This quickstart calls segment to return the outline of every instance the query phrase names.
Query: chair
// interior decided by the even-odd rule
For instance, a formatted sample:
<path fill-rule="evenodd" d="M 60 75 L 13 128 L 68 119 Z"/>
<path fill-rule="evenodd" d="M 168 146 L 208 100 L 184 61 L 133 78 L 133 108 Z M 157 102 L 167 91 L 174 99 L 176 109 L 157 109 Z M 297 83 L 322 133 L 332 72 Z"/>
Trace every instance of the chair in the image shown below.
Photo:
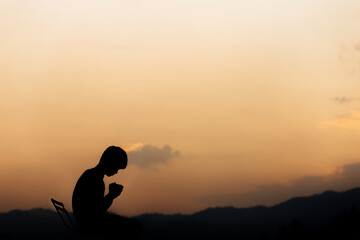
<path fill-rule="evenodd" d="M 65 207 L 63 203 L 51 198 L 51 201 L 60 217 L 61 220 L 67 228 L 73 232 L 73 236 L 72 239 L 75 239 L 78 232 L 76 226 L 72 220 Z"/>
<path fill-rule="evenodd" d="M 72 239 L 76 239 L 77 235 L 79 235 L 84 239 L 95 240 L 112 239 L 114 239 L 110 237 L 100 236 L 99 235 L 81 231 L 75 224 L 65 208 L 64 204 L 52 198 L 51 197 L 51 201 L 65 226 L 70 230 L 73 232 Z"/>

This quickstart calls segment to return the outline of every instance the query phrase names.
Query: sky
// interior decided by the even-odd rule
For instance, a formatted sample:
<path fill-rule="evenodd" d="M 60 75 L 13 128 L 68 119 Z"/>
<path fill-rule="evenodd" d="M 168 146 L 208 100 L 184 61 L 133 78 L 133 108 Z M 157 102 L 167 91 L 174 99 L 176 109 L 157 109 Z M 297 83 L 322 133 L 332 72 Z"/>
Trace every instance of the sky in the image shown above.
<path fill-rule="evenodd" d="M 307 196 L 327 190 L 343 191 L 360 185 L 360 31 L 360 2 L 356 0 L 270 0 L 104 0 L 53 1 L 39 0 L 0 0 L 0 212 L 16 209 L 51 208 L 50 197 L 63 202 L 71 211 L 71 194 L 78 178 L 85 170 L 96 166 L 103 151 L 110 145 L 120 146 L 128 152 L 129 166 L 115 176 L 103 178 L 106 184 L 114 182 L 124 185 L 124 192 L 114 203 L 110 211 L 129 216 L 145 213 L 188 214 L 210 207 L 221 206 L 247 207 L 257 205 L 270 206 L 296 196 Z"/>

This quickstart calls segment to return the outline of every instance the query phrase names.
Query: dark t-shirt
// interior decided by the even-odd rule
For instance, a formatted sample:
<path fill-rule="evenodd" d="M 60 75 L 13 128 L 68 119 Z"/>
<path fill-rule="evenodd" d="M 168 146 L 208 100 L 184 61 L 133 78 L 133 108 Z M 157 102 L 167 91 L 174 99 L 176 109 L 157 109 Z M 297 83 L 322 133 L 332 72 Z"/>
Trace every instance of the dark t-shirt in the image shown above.
<path fill-rule="evenodd" d="M 102 218 L 105 217 L 106 212 L 112 203 L 112 200 L 106 197 L 104 197 L 105 187 L 103 179 L 104 175 L 95 168 L 85 171 L 81 176 L 77 182 L 73 192 L 72 201 L 72 205 L 74 214 L 78 225 L 87 226 L 87 227 L 96 226 L 100 223 Z"/>

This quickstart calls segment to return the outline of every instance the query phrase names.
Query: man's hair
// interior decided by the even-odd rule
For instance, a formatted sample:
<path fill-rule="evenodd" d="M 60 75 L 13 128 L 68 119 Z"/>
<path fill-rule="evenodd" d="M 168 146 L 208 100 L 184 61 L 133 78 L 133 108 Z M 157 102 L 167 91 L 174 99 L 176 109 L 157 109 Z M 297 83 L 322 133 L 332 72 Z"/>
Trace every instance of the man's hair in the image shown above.
<path fill-rule="evenodd" d="M 110 146 L 104 151 L 100 159 L 99 164 L 103 165 L 104 166 L 119 167 L 117 168 L 122 169 L 126 168 L 127 164 L 127 155 L 125 151 L 121 148 L 116 146 Z"/>

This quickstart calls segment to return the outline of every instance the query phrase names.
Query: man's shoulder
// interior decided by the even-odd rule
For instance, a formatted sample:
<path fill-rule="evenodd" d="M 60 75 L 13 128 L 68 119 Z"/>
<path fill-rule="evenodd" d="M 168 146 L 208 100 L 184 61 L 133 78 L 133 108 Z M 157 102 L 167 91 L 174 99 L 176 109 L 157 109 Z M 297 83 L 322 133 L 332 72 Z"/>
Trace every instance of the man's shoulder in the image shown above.
<path fill-rule="evenodd" d="M 88 169 L 84 171 L 83 175 L 95 174 L 96 172 L 95 168 L 90 168 L 92 169 Z"/>
<path fill-rule="evenodd" d="M 90 169 L 88 169 L 81 175 L 80 179 L 95 179 L 102 178 L 101 174 L 94 168 Z"/>

